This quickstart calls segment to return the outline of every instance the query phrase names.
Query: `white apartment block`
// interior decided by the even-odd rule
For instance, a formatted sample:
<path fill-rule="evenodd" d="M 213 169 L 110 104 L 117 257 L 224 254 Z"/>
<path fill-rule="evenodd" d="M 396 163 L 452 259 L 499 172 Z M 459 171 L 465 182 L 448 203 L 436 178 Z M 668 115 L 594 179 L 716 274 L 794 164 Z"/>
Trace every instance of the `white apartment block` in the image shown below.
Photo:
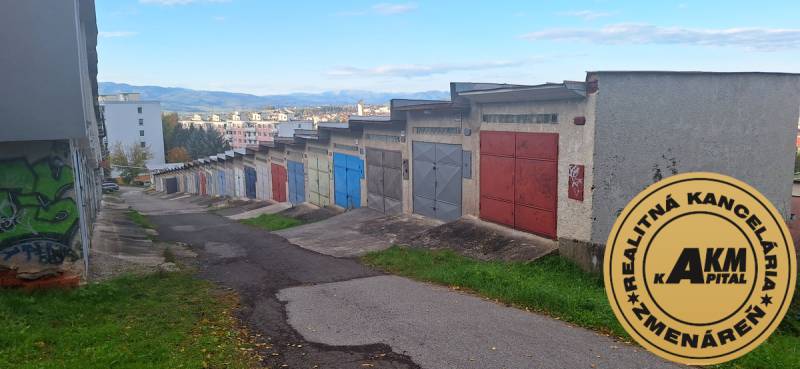
<path fill-rule="evenodd" d="M 165 162 L 164 142 L 161 118 L 161 109 L 160 102 L 139 100 L 139 93 L 126 93 L 122 94 L 100 96 L 99 101 L 104 112 L 107 132 L 107 141 L 110 149 L 119 141 L 126 145 L 139 145 L 150 149 L 152 157 L 146 164 L 152 167 L 161 167 Z"/>

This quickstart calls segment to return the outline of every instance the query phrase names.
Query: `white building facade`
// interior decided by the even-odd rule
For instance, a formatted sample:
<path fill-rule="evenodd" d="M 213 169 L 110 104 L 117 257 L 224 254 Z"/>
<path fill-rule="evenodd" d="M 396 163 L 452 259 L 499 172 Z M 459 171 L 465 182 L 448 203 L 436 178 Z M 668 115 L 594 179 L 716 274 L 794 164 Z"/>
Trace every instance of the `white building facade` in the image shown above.
<path fill-rule="evenodd" d="M 161 107 L 159 101 L 144 101 L 139 99 L 139 94 L 133 93 L 106 95 L 100 96 L 100 103 L 104 113 L 107 132 L 107 140 L 109 148 L 113 148 L 116 143 L 121 142 L 124 146 L 135 145 L 149 148 L 152 156 L 147 165 L 151 167 L 161 167 L 165 162 L 164 139 L 161 118 Z"/>

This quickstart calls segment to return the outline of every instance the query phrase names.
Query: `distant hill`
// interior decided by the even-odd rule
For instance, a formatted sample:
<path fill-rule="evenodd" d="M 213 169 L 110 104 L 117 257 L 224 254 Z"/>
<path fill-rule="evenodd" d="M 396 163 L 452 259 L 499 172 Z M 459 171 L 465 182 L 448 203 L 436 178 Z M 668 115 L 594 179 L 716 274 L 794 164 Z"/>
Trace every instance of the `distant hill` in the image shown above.
<path fill-rule="evenodd" d="M 182 112 L 209 111 L 214 110 L 218 111 L 260 109 L 268 106 L 283 107 L 304 107 L 334 105 L 355 105 L 360 99 L 369 104 L 386 104 L 393 98 L 426 99 L 449 99 L 449 91 L 430 91 L 407 93 L 392 93 L 355 90 L 329 91 L 318 93 L 297 93 L 259 96 L 250 94 L 215 91 L 195 90 L 183 88 L 152 86 L 138 86 L 121 83 L 107 82 L 99 82 L 99 94 L 112 94 L 126 92 L 139 92 L 143 100 L 159 100 L 162 105 L 162 110 Z"/>

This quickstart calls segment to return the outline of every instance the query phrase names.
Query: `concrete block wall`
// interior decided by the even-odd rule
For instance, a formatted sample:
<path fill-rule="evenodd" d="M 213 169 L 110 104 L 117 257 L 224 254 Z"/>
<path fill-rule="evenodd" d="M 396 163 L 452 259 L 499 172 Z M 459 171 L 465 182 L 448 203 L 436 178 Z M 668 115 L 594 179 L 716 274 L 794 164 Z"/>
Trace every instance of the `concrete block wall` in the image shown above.
<path fill-rule="evenodd" d="M 732 176 L 752 185 L 765 195 L 785 216 L 789 216 L 798 119 L 800 112 L 800 75 L 743 73 L 597 72 L 589 76 L 598 81 L 594 162 L 595 179 L 592 242 L 604 244 L 617 216 L 632 197 L 652 183 L 675 174 L 696 171 L 710 171 Z"/>

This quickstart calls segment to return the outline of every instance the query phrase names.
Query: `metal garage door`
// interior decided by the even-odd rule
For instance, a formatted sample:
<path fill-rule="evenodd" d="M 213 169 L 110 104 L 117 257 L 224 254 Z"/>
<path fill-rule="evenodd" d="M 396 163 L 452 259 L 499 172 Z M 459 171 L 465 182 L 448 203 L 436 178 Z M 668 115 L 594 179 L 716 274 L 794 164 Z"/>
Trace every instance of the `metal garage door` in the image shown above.
<path fill-rule="evenodd" d="M 359 208 L 361 204 L 361 192 L 360 181 L 363 176 L 363 161 L 359 158 L 355 156 L 338 153 L 334 153 L 334 193 L 336 205 L 349 209 L 355 208 Z"/>
<path fill-rule="evenodd" d="M 225 178 L 225 173 L 223 169 L 218 169 L 216 170 L 218 181 L 218 190 L 217 195 L 222 196 L 226 195 Z"/>
<path fill-rule="evenodd" d="M 169 178 L 166 178 L 162 181 L 164 181 L 164 185 L 165 193 L 170 194 L 178 192 L 178 182 L 177 178 L 173 177 Z"/>
<path fill-rule="evenodd" d="M 200 187 L 199 193 L 202 195 L 206 195 L 206 190 L 207 192 L 206 185 L 206 179 L 205 172 L 201 172 L 197 175 L 199 175 L 199 185 L 200 183 L 199 189 Z"/>
<path fill-rule="evenodd" d="M 299 162 L 288 160 L 287 159 L 288 175 L 289 202 L 293 204 L 299 204 L 305 202 L 305 185 L 304 165 Z"/>
<path fill-rule="evenodd" d="M 398 151 L 393 151 L 370 148 L 367 148 L 366 152 L 367 172 L 367 182 L 368 194 L 367 201 L 370 208 L 389 214 L 398 214 L 402 212 L 402 154 Z"/>
<path fill-rule="evenodd" d="M 244 169 L 245 183 L 245 189 L 246 197 L 252 199 L 256 199 L 256 194 L 257 174 L 255 168 L 250 167 L 245 165 Z"/>
<path fill-rule="evenodd" d="M 554 239 L 556 238 L 558 133 L 523 133 L 482 131 L 480 135 L 481 151 L 480 178 L 480 214 L 481 218 Z"/>
<path fill-rule="evenodd" d="M 281 202 L 286 202 L 286 188 L 287 178 L 286 169 L 282 166 L 275 164 L 271 164 L 272 193 L 272 197 L 274 201 Z"/>
<path fill-rule="evenodd" d="M 327 154 L 313 153 L 309 152 L 308 157 L 308 176 L 309 200 L 312 204 L 323 207 L 330 205 L 330 168 Z"/>
<path fill-rule="evenodd" d="M 412 145 L 413 167 L 413 207 L 415 213 L 448 221 L 458 219 L 462 214 L 461 210 L 462 196 L 462 154 L 461 145 L 423 142 L 415 140 Z"/>

